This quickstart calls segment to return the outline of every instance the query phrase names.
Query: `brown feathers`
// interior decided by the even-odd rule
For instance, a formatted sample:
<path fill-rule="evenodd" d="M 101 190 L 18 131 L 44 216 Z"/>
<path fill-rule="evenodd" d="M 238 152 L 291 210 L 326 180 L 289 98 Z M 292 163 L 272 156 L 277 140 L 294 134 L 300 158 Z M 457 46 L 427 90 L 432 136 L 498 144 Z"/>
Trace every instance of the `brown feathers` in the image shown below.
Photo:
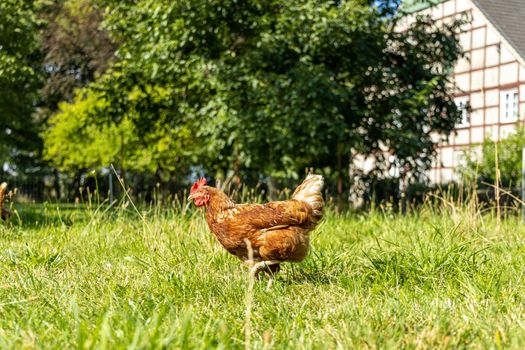
<path fill-rule="evenodd" d="M 4 208 L 4 203 L 6 195 L 7 189 L 7 183 L 4 182 L 0 184 L 0 216 L 3 221 L 8 220 L 11 215 L 11 213 L 8 209 Z"/>
<path fill-rule="evenodd" d="M 244 261 L 248 260 L 248 254 L 245 239 L 250 241 L 253 251 L 255 261 L 301 261 L 306 257 L 309 246 L 309 232 L 315 228 L 322 217 L 324 203 L 321 192 L 323 185 L 323 178 L 319 175 L 309 175 L 295 191 L 290 200 L 273 202 L 265 204 L 236 204 L 223 192 L 215 188 L 202 185 L 190 196 L 196 200 L 200 198 L 209 198 L 206 203 L 206 220 L 211 230 L 224 248 Z"/>

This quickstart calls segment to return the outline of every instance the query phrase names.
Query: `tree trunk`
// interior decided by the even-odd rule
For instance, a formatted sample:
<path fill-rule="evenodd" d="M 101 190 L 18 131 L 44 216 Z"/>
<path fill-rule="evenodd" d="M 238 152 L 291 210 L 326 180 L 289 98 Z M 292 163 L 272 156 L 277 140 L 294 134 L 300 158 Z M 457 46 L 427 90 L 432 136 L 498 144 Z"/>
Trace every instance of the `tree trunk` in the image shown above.
<path fill-rule="evenodd" d="M 342 160 L 342 144 L 338 142 L 337 149 L 337 191 L 339 199 L 340 200 L 342 196 L 343 190 Z"/>
<path fill-rule="evenodd" d="M 75 174 L 73 178 L 72 189 L 73 198 L 75 202 L 78 200 L 78 196 L 82 197 L 83 195 L 81 187 L 81 182 L 80 184 L 82 174 L 84 170 L 78 170 Z"/>
<path fill-rule="evenodd" d="M 54 184 L 55 195 L 57 200 L 60 200 L 62 196 L 61 195 L 60 175 L 57 170 L 55 170 L 53 176 L 54 174 L 54 179 L 53 186 Z"/>
<path fill-rule="evenodd" d="M 269 200 L 271 201 L 275 200 L 276 196 L 277 190 L 276 191 L 275 181 L 274 177 L 270 175 L 269 177 L 268 175 L 268 192 Z"/>
<path fill-rule="evenodd" d="M 121 172 L 120 176 L 122 180 L 123 184 L 124 182 L 125 176 L 125 172 L 124 159 L 125 161 L 124 152 L 124 136 L 121 132 L 121 137 L 120 139 L 121 143 L 120 148 L 120 168 Z"/>

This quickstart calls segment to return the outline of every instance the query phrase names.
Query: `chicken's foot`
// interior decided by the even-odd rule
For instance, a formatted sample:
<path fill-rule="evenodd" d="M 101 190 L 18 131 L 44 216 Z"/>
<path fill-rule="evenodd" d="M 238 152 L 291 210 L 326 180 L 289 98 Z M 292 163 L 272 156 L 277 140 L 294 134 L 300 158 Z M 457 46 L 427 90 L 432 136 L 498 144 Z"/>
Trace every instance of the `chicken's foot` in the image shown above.
<path fill-rule="evenodd" d="M 270 260 L 268 261 L 262 261 L 254 264 L 250 272 L 253 277 L 258 277 L 259 273 L 264 270 L 265 271 L 269 272 L 271 274 L 278 271 L 279 269 L 279 261 L 274 260 Z"/>

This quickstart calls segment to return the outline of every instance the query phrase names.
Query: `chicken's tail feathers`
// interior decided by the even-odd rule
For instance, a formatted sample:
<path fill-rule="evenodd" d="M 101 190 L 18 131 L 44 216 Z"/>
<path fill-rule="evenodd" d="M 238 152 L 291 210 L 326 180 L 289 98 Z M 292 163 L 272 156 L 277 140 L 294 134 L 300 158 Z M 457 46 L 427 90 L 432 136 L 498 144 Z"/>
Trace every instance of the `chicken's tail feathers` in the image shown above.
<path fill-rule="evenodd" d="M 324 201 L 322 195 L 322 189 L 324 185 L 324 178 L 320 175 L 309 174 L 303 182 L 302 184 L 297 187 L 292 196 L 292 199 L 303 201 L 309 204 L 313 209 L 313 217 L 316 223 L 318 221 L 322 218 L 322 213 L 324 205 Z"/>

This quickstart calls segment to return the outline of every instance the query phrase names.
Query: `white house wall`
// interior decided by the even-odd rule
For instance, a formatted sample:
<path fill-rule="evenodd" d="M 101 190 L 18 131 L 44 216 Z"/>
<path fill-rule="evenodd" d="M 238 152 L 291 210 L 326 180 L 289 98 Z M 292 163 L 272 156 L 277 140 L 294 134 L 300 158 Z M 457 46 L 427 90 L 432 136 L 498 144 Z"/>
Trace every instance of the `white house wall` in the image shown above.
<path fill-rule="evenodd" d="M 514 132 L 517 123 L 522 123 L 525 115 L 525 71 L 524 60 L 516 52 L 476 6 L 469 0 L 450 0 L 420 12 L 429 15 L 440 22 L 447 22 L 463 14 L 467 13 L 471 15 L 472 22 L 464 27 L 465 32 L 460 35 L 460 42 L 466 53 L 466 57 L 458 61 L 454 70 L 454 77 L 458 89 L 455 93 L 456 97 L 468 97 L 472 110 L 469 124 L 456 127 L 455 133 L 449 138 L 449 142 L 444 142 L 439 146 L 436 159 L 428 175 L 431 182 L 442 183 L 457 180 L 457 169 L 461 161 L 460 153 L 469 152 L 480 153 L 480 145 L 486 137 L 490 137 L 494 142 Z M 519 112 L 517 121 L 505 121 L 502 116 L 501 97 L 501 92 L 516 89 L 518 94 Z M 408 17 L 403 27 L 410 22 L 413 18 Z"/>

